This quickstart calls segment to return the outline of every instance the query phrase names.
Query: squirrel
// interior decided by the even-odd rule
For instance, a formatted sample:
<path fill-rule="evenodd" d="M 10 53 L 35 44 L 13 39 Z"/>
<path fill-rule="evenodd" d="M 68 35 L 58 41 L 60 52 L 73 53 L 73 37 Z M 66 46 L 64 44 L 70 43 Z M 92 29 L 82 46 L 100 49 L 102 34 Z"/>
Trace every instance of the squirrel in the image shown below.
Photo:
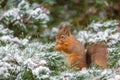
<path fill-rule="evenodd" d="M 69 25 L 61 25 L 57 33 L 55 39 L 56 37 L 56 43 L 54 48 L 59 51 L 64 53 L 65 54 L 67 59 L 68 65 L 71 69 L 78 70 L 80 70 L 85 67 L 89 67 L 91 63 L 92 64 L 93 62 L 93 64 L 97 64 L 99 66 L 103 68 L 107 67 L 107 47 L 104 43 L 100 42 L 98 42 L 88 47 L 87 51 L 85 53 L 85 50 L 84 45 L 73 36 L 70 31 Z"/>

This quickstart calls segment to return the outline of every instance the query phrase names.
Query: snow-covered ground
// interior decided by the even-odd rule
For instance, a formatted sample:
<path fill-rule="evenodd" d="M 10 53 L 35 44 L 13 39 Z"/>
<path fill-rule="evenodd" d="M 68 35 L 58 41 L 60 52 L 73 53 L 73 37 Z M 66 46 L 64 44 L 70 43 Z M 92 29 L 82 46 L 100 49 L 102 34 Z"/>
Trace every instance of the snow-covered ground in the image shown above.
<path fill-rule="evenodd" d="M 55 44 L 54 42 L 52 43 L 44 43 L 37 41 L 35 41 L 29 42 L 30 36 L 25 37 L 27 38 L 21 39 L 13 35 L 15 31 L 13 31 L 8 28 L 10 23 L 12 23 L 12 27 L 16 28 L 15 24 L 20 29 L 27 32 L 27 28 L 30 27 L 37 31 L 36 29 L 40 29 L 37 27 L 41 26 L 42 27 L 47 27 L 46 23 L 49 21 L 49 15 L 48 15 L 50 12 L 42 7 L 42 6 L 36 3 L 31 4 L 26 0 L 21 0 L 15 8 L 14 6 L 8 10 L 4 10 L 0 12 L 0 22 L 1 20 L 0 27 L 0 80 L 120 80 L 120 32 L 117 32 L 117 26 L 118 24 L 116 20 L 112 20 L 104 22 L 102 21 L 96 22 L 92 22 L 88 27 L 88 29 L 81 31 L 78 32 L 76 36 L 77 39 L 84 43 L 93 43 L 98 41 L 102 41 L 106 43 L 108 46 L 109 65 L 107 69 L 99 69 L 98 67 L 92 66 L 92 67 L 88 69 L 84 69 L 80 71 L 76 72 L 69 70 L 64 63 L 64 55 L 59 52 L 54 50 L 53 48 Z M 46 29 L 41 36 L 44 37 L 49 37 L 50 39 L 54 38 L 58 28 L 54 27 L 53 26 L 52 30 Z M 31 23 L 39 23 L 37 22 L 41 23 L 39 25 L 33 24 Z M 27 25 L 27 23 L 32 24 L 33 25 Z M 27 15 L 27 17 L 24 16 Z"/>
<path fill-rule="evenodd" d="M 82 79 L 89 80 L 87 79 L 92 80 L 104 79 L 111 80 L 119 80 L 120 78 L 120 68 L 104 69 L 103 70 L 99 69 L 95 68 L 97 69 L 92 68 L 90 69 L 83 69 L 83 70 L 78 72 L 74 72 L 67 70 L 62 72 L 62 70 L 61 70 L 59 75 L 53 76 L 52 77 L 52 72 L 53 74 L 55 70 L 53 69 L 52 71 L 51 67 L 54 67 L 59 68 L 64 69 L 62 63 L 63 61 L 62 56 L 61 54 L 54 51 L 52 52 L 48 51 L 51 50 L 49 49 L 53 47 L 54 43 L 47 44 L 43 44 L 38 42 L 34 42 L 26 45 L 26 47 L 22 48 L 24 49 L 20 48 L 17 44 L 9 44 L 5 46 L 1 46 L 0 49 L 0 66 L 0 71 L 1 79 L 9 79 L 11 77 L 15 77 L 16 80 L 22 80 L 24 74 L 26 70 L 31 70 L 32 73 L 36 78 L 40 80 L 42 79 L 46 79 L 48 78 L 52 80 L 71 80 Z M 56 63 L 58 66 L 56 67 Z"/>
<path fill-rule="evenodd" d="M 10 80 L 8 79 L 17 80 L 24 80 L 28 79 L 33 80 L 39 79 L 38 80 L 79 80 L 104 80 L 120 80 L 120 33 L 115 31 L 117 31 L 117 22 L 113 21 L 107 21 L 105 22 L 101 22 L 93 23 L 88 27 L 89 29 L 85 31 L 80 31 L 76 37 L 81 41 L 84 43 L 88 42 L 91 43 L 98 41 L 103 41 L 108 45 L 109 55 L 109 68 L 105 69 L 100 69 L 93 66 L 93 67 L 88 69 L 84 69 L 80 71 L 76 72 L 70 70 L 63 64 L 64 60 L 63 58 L 64 58 L 62 54 L 54 50 L 53 47 L 55 43 L 47 43 L 43 44 L 43 43 L 37 41 L 29 42 L 29 39 L 21 39 L 13 37 L 12 32 L 12 31 L 5 29 L 3 29 L 2 25 L 0 28 L 2 30 L 1 34 L 5 34 L 4 35 L 0 37 L 1 44 L 0 49 L 0 79 L 5 79 Z M 57 31 L 55 27 L 54 29 L 52 29 L 51 33 L 55 34 L 56 30 Z M 7 44 L 3 45 L 2 46 L 2 42 L 4 42 Z M 102 28 L 106 27 L 105 28 L 105 29 Z"/>

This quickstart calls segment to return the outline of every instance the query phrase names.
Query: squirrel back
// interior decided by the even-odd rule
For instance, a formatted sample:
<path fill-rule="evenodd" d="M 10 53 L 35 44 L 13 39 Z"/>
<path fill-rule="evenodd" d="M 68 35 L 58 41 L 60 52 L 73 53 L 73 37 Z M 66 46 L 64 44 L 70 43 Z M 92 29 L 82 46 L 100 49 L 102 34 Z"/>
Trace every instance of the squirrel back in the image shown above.
<path fill-rule="evenodd" d="M 107 63 L 107 59 L 106 55 L 107 53 L 106 46 L 104 44 L 100 43 L 93 44 L 92 46 L 88 48 L 87 53 L 85 53 L 85 50 L 83 44 L 75 38 L 74 37 L 71 33 L 70 30 L 69 25 L 61 25 L 58 32 L 57 31 L 56 40 L 56 44 L 54 48 L 59 51 L 65 53 L 63 54 L 67 55 L 67 61 L 69 65 L 67 65 L 71 68 L 74 68 L 78 70 L 80 70 L 84 67 L 88 67 L 91 63 L 94 63 L 102 67 L 106 67 Z"/>

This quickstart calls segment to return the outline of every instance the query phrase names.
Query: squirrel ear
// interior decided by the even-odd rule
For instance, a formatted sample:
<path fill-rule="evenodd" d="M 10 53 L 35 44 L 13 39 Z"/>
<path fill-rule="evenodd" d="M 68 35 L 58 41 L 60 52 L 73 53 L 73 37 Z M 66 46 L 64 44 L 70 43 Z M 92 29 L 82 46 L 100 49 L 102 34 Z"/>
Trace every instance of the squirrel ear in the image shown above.
<path fill-rule="evenodd" d="M 70 29 L 70 23 L 66 22 L 62 22 L 60 25 L 59 30 L 63 32 L 63 34 L 67 35 L 68 36 L 71 34 Z"/>
<path fill-rule="evenodd" d="M 59 30 L 63 29 L 63 27 L 64 26 L 60 25 Z"/>
<path fill-rule="evenodd" d="M 68 25 L 67 24 L 64 28 L 64 34 L 67 34 L 65 35 L 70 36 L 71 32 L 70 33 L 70 29 Z"/>

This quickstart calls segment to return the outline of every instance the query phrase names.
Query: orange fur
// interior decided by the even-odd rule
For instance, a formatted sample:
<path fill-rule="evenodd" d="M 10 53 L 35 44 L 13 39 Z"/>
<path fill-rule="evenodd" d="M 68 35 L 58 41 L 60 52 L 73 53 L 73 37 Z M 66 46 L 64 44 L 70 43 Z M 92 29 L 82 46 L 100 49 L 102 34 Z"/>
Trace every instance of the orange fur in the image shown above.
<path fill-rule="evenodd" d="M 102 67 L 106 67 L 107 65 L 107 56 L 106 58 L 107 50 L 107 46 L 106 48 L 105 44 L 99 43 L 97 43 L 88 48 L 87 52 L 85 55 L 85 50 L 83 44 L 75 38 L 74 37 L 71 33 L 69 27 L 67 26 L 61 26 L 59 29 L 59 30 L 56 36 L 56 42 L 55 49 L 62 52 L 67 55 L 68 63 L 70 68 L 77 68 L 75 69 L 80 70 L 84 67 L 88 67 L 91 63 L 94 63 Z"/>

